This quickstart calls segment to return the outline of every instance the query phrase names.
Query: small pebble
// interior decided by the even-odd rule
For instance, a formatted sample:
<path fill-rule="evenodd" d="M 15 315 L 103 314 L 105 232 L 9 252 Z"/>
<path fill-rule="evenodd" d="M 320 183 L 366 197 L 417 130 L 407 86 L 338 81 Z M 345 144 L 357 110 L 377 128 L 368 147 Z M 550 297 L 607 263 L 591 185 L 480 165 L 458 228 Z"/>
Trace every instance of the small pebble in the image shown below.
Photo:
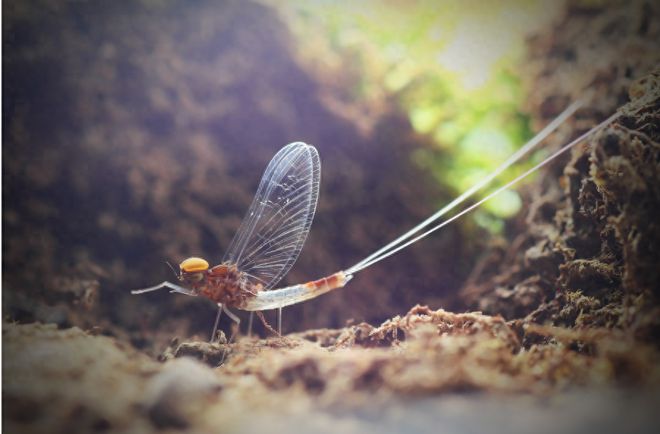
<path fill-rule="evenodd" d="M 165 363 L 162 370 L 151 380 L 147 386 L 145 399 L 149 418 L 158 428 L 184 428 L 189 426 L 189 422 L 198 411 L 204 407 L 204 403 L 215 398 L 221 389 L 221 385 L 213 370 L 191 358 L 185 357 L 171 360 Z"/>

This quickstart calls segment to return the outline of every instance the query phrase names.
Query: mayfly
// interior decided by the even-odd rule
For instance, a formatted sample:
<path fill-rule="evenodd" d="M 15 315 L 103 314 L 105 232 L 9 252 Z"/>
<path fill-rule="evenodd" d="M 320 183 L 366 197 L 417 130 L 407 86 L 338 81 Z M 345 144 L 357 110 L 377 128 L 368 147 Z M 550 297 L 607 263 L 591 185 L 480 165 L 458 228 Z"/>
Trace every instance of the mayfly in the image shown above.
<path fill-rule="evenodd" d="M 166 281 L 156 286 L 132 291 L 135 295 L 166 288 L 190 296 L 203 296 L 215 302 L 219 307 L 212 335 L 213 340 L 221 313 L 225 312 L 237 325 L 241 321 L 229 308 L 233 308 L 257 313 L 270 330 L 260 311 L 279 309 L 281 322 L 281 308 L 311 299 L 335 289 L 344 287 L 356 273 L 396 253 L 464 215 L 540 168 L 619 117 L 619 111 L 560 149 L 535 166 L 450 218 L 428 229 L 429 225 L 479 191 L 554 131 L 583 104 L 579 101 L 573 103 L 533 138 L 511 156 L 498 168 L 443 208 L 404 234 L 351 267 L 318 280 L 277 289 L 273 289 L 294 264 L 308 235 L 318 200 L 320 177 L 320 159 L 317 151 L 313 146 L 300 142 L 291 143 L 280 150 L 268 164 L 251 205 L 220 264 L 212 267 L 202 258 L 192 257 L 180 262 L 177 277 L 179 285 Z"/>
<path fill-rule="evenodd" d="M 308 235 L 315 212 L 318 199 L 320 179 L 320 159 L 317 151 L 313 146 L 300 142 L 295 142 L 284 147 L 275 155 L 266 168 L 252 203 L 245 217 L 225 254 L 221 264 L 211 267 L 203 258 L 191 257 L 180 263 L 177 277 L 181 284 L 176 284 L 166 281 L 153 287 L 132 291 L 135 295 L 164 288 L 190 296 L 203 296 L 218 304 L 219 309 L 212 335 L 213 340 L 220 315 L 224 311 L 235 323 L 240 323 L 239 319 L 229 308 L 236 308 L 248 311 L 259 311 L 280 308 L 317 296 L 332 289 L 345 285 L 350 276 L 340 272 L 319 280 L 276 290 L 271 290 L 289 270 L 296 260 Z"/>

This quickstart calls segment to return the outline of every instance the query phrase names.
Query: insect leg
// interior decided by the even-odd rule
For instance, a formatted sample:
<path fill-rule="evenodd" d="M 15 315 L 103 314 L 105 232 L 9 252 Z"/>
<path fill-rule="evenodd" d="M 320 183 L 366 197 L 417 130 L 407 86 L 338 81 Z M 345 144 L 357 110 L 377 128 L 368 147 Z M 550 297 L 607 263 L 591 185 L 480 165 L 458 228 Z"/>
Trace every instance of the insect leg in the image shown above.
<path fill-rule="evenodd" d="M 282 307 L 279 307 L 278 310 L 278 334 L 281 335 L 282 333 Z"/>
<path fill-rule="evenodd" d="M 163 283 L 154 286 L 142 289 L 133 290 L 132 289 L 131 294 L 135 295 L 154 291 L 164 288 L 165 288 L 167 283 L 170 283 L 168 282 L 161 282 Z"/>
<path fill-rule="evenodd" d="M 213 343 L 218 327 L 220 318 L 223 311 L 223 306 L 219 302 L 218 307 L 218 313 L 217 313 L 211 336 L 210 342 Z"/>
<path fill-rule="evenodd" d="M 254 312 L 251 311 L 249 316 L 248 325 L 248 337 L 251 337 L 252 333 L 253 324 Z"/>
<path fill-rule="evenodd" d="M 230 343 L 234 340 L 233 339 L 237 333 L 240 329 L 240 323 L 241 321 L 239 317 L 229 310 L 226 306 L 222 306 L 222 310 L 236 323 L 236 331 L 232 332 L 232 334 L 228 342 L 229 343 Z"/>
<path fill-rule="evenodd" d="M 264 314 L 260 311 L 255 311 L 255 313 L 261 321 L 265 328 L 274 334 L 279 336 L 280 337 L 282 336 L 278 334 L 276 330 L 271 327 L 265 319 Z"/>
<path fill-rule="evenodd" d="M 131 293 L 135 295 L 155 291 L 163 288 L 167 288 L 171 290 L 170 292 L 176 292 L 191 296 L 195 296 L 196 295 L 194 291 L 180 286 L 167 281 L 166 281 L 154 286 L 142 289 L 132 290 Z"/>

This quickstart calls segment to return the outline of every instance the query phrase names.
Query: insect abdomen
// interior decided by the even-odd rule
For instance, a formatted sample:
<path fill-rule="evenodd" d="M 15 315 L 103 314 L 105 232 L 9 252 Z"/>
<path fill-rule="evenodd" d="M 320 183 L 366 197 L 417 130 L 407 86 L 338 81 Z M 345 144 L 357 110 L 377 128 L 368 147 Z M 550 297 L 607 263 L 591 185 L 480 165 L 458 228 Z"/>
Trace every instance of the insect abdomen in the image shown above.
<path fill-rule="evenodd" d="M 330 291 L 344 286 L 353 276 L 347 275 L 343 272 L 339 272 L 330 276 L 314 281 L 270 291 L 261 291 L 254 297 L 245 301 L 244 305 L 239 308 L 250 311 L 265 310 L 273 309 L 287 306 L 311 299 Z"/>

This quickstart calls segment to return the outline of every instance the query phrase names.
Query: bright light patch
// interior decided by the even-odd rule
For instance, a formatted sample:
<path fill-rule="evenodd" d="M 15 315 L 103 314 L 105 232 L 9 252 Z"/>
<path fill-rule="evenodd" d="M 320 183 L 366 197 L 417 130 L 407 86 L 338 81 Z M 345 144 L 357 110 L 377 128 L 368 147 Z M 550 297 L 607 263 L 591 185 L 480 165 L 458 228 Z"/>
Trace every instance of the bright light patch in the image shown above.
<path fill-rule="evenodd" d="M 415 108 L 410 111 L 410 120 L 413 127 L 416 131 L 423 134 L 431 132 L 434 128 L 438 120 L 440 113 L 437 107 L 418 107 L 420 108 Z"/>
<path fill-rule="evenodd" d="M 510 138 L 500 130 L 486 127 L 478 127 L 471 131 L 467 135 L 461 143 L 461 149 L 475 158 L 474 163 L 483 163 L 485 167 L 497 166 L 509 156 L 513 151 L 514 147 Z"/>
<path fill-rule="evenodd" d="M 493 78 L 495 72 L 503 61 L 514 56 L 523 49 L 524 40 L 522 36 L 541 21 L 548 7 L 541 2 L 524 5 L 513 3 L 504 3 L 500 2 L 473 9 L 474 14 L 467 14 L 460 16 L 452 33 L 446 36 L 447 42 L 436 58 L 438 63 L 448 71 L 455 73 L 464 90 L 470 91 L 482 88 Z"/>
<path fill-rule="evenodd" d="M 465 90 L 473 90 L 484 86 L 491 77 L 495 63 L 508 51 L 508 38 L 500 37 L 491 38 L 486 35 L 481 22 L 465 20 L 458 24 L 455 34 L 445 48 L 438 56 L 438 62 L 449 71 L 454 72 Z"/>
<path fill-rule="evenodd" d="M 282 12 L 297 40 L 305 64 L 328 85 L 327 92 L 342 90 L 341 99 L 360 107 L 355 113 L 364 113 L 367 125 L 379 125 L 377 116 L 393 108 L 406 114 L 414 130 L 432 139 L 435 144 L 411 156 L 417 164 L 430 171 L 439 182 L 460 194 L 489 174 L 531 136 L 528 120 L 520 106 L 524 98 L 519 66 L 525 51 L 526 36 L 551 21 L 562 8 L 561 2 L 537 0 L 493 0 L 488 2 L 469 0 L 416 1 L 412 2 L 371 0 L 349 3 L 322 0 L 283 2 L 260 0 L 273 5 Z M 492 229 L 502 228 L 501 218 L 513 215 L 521 208 L 520 199 L 516 193 L 505 192 L 485 203 L 481 216 L 482 226 Z M 522 162 L 498 178 L 502 184 L 520 168 L 529 167 L 530 162 Z M 476 201 L 493 190 L 484 189 L 475 196 Z"/>
<path fill-rule="evenodd" d="M 512 217 L 518 213 L 523 205 L 520 196 L 515 191 L 509 190 L 505 190 L 484 203 L 485 208 L 496 216 L 502 218 L 508 218 Z"/>

